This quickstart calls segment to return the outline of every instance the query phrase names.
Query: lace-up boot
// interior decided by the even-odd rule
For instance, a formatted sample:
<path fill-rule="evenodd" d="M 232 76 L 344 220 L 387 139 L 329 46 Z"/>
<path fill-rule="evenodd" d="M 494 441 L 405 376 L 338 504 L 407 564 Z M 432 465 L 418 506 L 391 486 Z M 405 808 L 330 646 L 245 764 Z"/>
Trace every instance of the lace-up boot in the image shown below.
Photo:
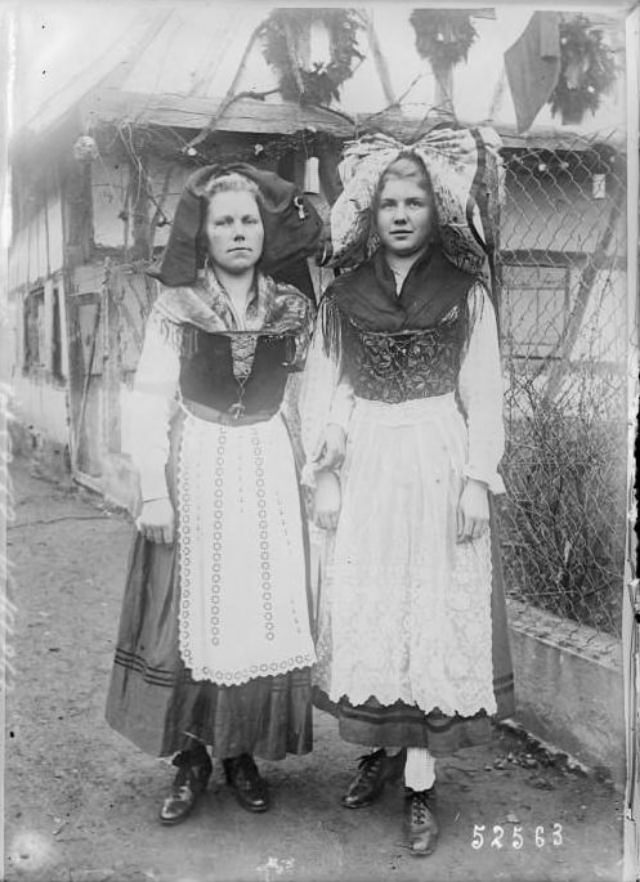
<path fill-rule="evenodd" d="M 227 783 L 233 791 L 240 805 L 247 810 L 253 812 L 265 812 L 269 807 L 269 794 L 267 784 L 260 775 L 252 756 L 248 754 L 243 754 L 237 757 L 225 759 L 223 763 Z"/>
<path fill-rule="evenodd" d="M 358 808 L 370 805 L 380 796 L 386 783 L 399 778 L 402 774 L 406 758 L 406 749 L 401 750 L 397 755 L 391 757 L 387 756 L 385 749 L 381 748 L 373 753 L 359 758 L 358 771 L 342 799 L 342 806 L 349 808 Z"/>
<path fill-rule="evenodd" d="M 164 800 L 159 813 L 159 819 L 161 823 L 168 826 L 180 823 L 186 819 L 194 807 L 198 798 L 205 789 L 212 771 L 212 764 L 206 749 L 203 745 L 198 745 L 195 749 L 182 751 L 173 758 L 173 764 L 178 770 L 173 782 L 169 796 Z"/>
<path fill-rule="evenodd" d="M 435 811 L 435 786 L 428 790 L 420 791 L 408 791 L 408 836 L 411 853 L 417 856 L 427 856 L 432 854 L 436 848 L 439 832 L 439 828 Z"/>

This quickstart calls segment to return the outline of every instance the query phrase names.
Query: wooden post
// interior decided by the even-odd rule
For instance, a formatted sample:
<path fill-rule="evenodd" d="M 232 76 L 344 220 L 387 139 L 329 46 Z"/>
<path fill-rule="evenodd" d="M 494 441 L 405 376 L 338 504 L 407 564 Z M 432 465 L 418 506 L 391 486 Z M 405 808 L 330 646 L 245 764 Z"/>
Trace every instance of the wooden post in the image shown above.
<path fill-rule="evenodd" d="M 366 15 L 367 33 L 369 45 L 379 78 L 384 92 L 385 98 L 389 105 L 394 105 L 396 102 L 396 97 L 392 86 L 389 72 L 386 60 L 380 46 L 375 28 L 372 11 L 367 11 Z"/>
<path fill-rule="evenodd" d="M 453 98 L 453 66 L 449 65 L 447 67 L 431 66 L 436 80 L 436 86 L 434 102 L 436 108 L 441 114 L 449 116 L 455 116 Z"/>
<path fill-rule="evenodd" d="M 147 165 L 148 161 L 146 155 L 138 155 L 130 158 L 131 175 L 130 190 L 130 225 L 133 242 L 130 253 L 130 259 L 133 261 L 150 259 L 151 251 L 151 226 L 149 213 L 150 209 L 150 204 L 148 186 Z"/>
<path fill-rule="evenodd" d="M 570 364 L 572 351 L 580 332 L 594 283 L 606 257 L 609 245 L 613 236 L 621 213 L 624 207 L 623 190 L 622 184 L 618 182 L 612 189 L 609 215 L 606 226 L 596 248 L 581 271 L 575 302 L 562 337 L 550 355 L 548 360 L 557 359 L 550 370 L 544 394 L 545 401 L 552 401 L 558 393 Z"/>
<path fill-rule="evenodd" d="M 65 211 L 65 260 L 68 268 L 90 261 L 93 242 L 93 218 L 91 180 L 91 163 L 70 159 L 66 163 L 62 185 Z"/>

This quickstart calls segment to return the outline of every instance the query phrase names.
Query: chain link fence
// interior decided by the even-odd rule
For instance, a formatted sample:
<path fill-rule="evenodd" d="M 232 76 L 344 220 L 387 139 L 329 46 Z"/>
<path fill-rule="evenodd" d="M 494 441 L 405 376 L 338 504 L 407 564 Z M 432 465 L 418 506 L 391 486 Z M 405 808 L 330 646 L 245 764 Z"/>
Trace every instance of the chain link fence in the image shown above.
<path fill-rule="evenodd" d="M 626 511 L 626 370 L 628 346 L 625 257 L 625 164 L 611 137 L 563 143 L 561 148 L 503 150 L 506 174 L 497 272 L 506 390 L 507 447 L 503 464 L 508 497 L 501 505 L 503 552 L 507 590 L 511 596 L 603 632 L 620 635 Z"/>

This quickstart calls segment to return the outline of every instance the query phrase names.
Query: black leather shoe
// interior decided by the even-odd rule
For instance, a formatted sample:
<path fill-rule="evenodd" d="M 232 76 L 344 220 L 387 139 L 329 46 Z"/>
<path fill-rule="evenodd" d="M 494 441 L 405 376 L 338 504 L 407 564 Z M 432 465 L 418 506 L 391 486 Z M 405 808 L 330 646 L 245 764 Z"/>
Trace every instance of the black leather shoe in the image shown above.
<path fill-rule="evenodd" d="M 360 757 L 358 771 L 341 800 L 344 807 L 351 808 L 358 808 L 370 805 L 380 796 L 386 783 L 399 778 L 402 774 L 406 759 L 406 749 L 401 750 L 396 756 L 388 757 L 384 748 L 374 752 L 374 753 Z"/>
<path fill-rule="evenodd" d="M 251 755 L 243 754 L 237 757 L 225 759 L 223 763 L 227 783 L 232 788 L 239 803 L 242 807 L 252 812 L 265 812 L 269 807 L 269 796 L 267 784 L 261 777 Z"/>
<path fill-rule="evenodd" d="M 159 815 L 160 822 L 165 825 L 175 825 L 185 820 L 191 812 L 195 805 L 200 794 L 205 790 L 212 771 L 212 764 L 205 747 L 201 745 L 194 749 L 183 751 L 173 759 L 173 765 L 178 766 L 178 771 L 173 782 L 170 794 L 163 802 Z"/>
<path fill-rule="evenodd" d="M 413 791 L 410 796 L 408 825 L 409 829 L 409 845 L 411 853 L 416 856 L 428 856 L 434 852 L 437 844 L 439 833 L 439 827 L 435 811 L 435 787 L 424 791 Z"/>

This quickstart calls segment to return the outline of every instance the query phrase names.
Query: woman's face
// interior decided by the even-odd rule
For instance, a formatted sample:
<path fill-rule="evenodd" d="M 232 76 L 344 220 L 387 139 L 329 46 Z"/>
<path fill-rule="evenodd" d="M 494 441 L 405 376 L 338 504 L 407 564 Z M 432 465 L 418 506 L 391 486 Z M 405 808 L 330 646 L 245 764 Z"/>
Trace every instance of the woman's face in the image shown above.
<path fill-rule="evenodd" d="M 410 256 L 422 250 L 428 243 L 435 216 L 431 195 L 413 178 L 403 178 L 390 176 L 384 184 L 379 197 L 376 218 L 377 231 L 383 247 L 394 256 Z"/>
<path fill-rule="evenodd" d="M 209 201 L 205 229 L 211 258 L 214 264 L 232 274 L 240 274 L 254 267 L 262 255 L 264 240 L 264 228 L 255 197 L 250 192 L 243 190 L 217 192 Z"/>

